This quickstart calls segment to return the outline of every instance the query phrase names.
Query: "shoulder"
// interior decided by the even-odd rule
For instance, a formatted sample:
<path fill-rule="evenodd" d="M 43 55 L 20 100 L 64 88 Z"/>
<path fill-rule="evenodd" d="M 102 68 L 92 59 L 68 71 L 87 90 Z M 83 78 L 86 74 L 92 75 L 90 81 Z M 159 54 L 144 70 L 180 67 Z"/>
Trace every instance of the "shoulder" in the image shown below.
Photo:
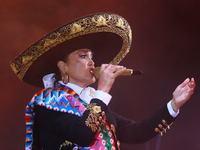
<path fill-rule="evenodd" d="M 58 97 L 56 96 L 60 96 L 60 94 L 65 94 L 63 93 L 68 94 L 63 90 L 55 88 L 45 88 L 47 89 L 43 89 L 34 94 L 33 99 L 45 99 L 47 97 L 51 96 L 51 97 L 53 96 Z"/>

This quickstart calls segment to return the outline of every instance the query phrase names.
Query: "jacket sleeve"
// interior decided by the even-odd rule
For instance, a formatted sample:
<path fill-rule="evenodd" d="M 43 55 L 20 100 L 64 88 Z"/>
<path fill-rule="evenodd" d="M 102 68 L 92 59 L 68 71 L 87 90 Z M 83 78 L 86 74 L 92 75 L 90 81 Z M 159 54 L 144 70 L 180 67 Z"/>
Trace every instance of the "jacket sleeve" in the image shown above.
<path fill-rule="evenodd" d="M 73 114 L 60 112 L 52 110 L 47 109 L 46 107 L 40 106 L 35 106 L 35 126 L 44 130 L 51 133 L 52 134 L 57 135 L 73 143 L 75 143 L 81 146 L 86 146 L 90 145 L 93 141 L 96 133 L 98 129 L 98 124 L 97 126 L 95 121 L 93 120 L 98 121 L 97 117 L 101 116 L 102 112 L 106 112 L 107 108 L 107 106 L 101 101 L 97 99 L 93 99 L 88 107 L 81 117 L 77 116 Z M 100 108 L 101 111 L 97 110 L 97 111 L 96 115 L 92 110 L 94 110 L 94 108 Z M 90 114 L 93 113 L 92 115 Z"/>
<path fill-rule="evenodd" d="M 119 138 L 120 142 L 133 144 L 146 142 L 147 141 L 154 137 L 159 133 L 162 135 L 165 131 L 166 133 L 166 129 L 170 128 L 170 126 L 175 119 L 169 113 L 167 107 L 167 105 L 165 105 L 162 107 L 157 111 L 150 117 L 146 119 L 139 123 L 136 123 L 135 121 L 128 119 L 127 119 L 116 114 L 114 114 L 115 117 L 117 122 L 118 128 L 117 126 Z"/>

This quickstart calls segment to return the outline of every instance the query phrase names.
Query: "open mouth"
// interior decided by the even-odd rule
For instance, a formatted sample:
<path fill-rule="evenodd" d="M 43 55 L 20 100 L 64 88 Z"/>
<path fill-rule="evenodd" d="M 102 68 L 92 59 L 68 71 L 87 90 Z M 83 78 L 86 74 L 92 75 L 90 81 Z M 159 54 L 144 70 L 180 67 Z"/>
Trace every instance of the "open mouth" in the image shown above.
<path fill-rule="evenodd" d="M 94 76 L 95 76 L 94 73 L 94 68 L 92 68 L 88 71 Z"/>

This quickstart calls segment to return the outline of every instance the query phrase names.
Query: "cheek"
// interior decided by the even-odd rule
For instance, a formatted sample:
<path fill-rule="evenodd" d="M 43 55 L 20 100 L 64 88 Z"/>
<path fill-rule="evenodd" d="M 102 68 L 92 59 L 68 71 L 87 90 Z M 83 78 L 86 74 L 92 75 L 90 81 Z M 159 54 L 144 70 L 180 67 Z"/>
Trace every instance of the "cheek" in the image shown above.
<path fill-rule="evenodd" d="M 76 60 L 71 60 L 69 64 L 68 62 L 68 67 L 71 69 L 75 69 L 81 66 L 81 65 L 80 61 L 79 61 L 75 59 Z"/>
<path fill-rule="evenodd" d="M 83 74 L 85 70 L 85 63 L 80 61 L 72 61 L 74 62 L 70 64 L 69 67 L 70 72 L 73 72 L 77 74 Z"/>

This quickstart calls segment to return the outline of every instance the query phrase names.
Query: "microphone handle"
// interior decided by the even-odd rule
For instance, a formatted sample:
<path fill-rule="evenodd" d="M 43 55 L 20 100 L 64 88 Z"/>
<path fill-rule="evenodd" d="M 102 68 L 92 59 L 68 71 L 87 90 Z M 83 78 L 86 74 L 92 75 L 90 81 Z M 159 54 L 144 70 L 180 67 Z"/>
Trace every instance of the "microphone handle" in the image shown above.
<path fill-rule="evenodd" d="M 121 74 L 119 75 L 121 76 L 125 76 L 138 75 L 142 75 L 143 73 L 141 70 L 127 69 Z M 100 67 L 96 67 L 94 70 L 94 74 L 96 77 L 97 79 L 99 76 Z M 120 69 L 115 70 L 117 71 Z"/>

